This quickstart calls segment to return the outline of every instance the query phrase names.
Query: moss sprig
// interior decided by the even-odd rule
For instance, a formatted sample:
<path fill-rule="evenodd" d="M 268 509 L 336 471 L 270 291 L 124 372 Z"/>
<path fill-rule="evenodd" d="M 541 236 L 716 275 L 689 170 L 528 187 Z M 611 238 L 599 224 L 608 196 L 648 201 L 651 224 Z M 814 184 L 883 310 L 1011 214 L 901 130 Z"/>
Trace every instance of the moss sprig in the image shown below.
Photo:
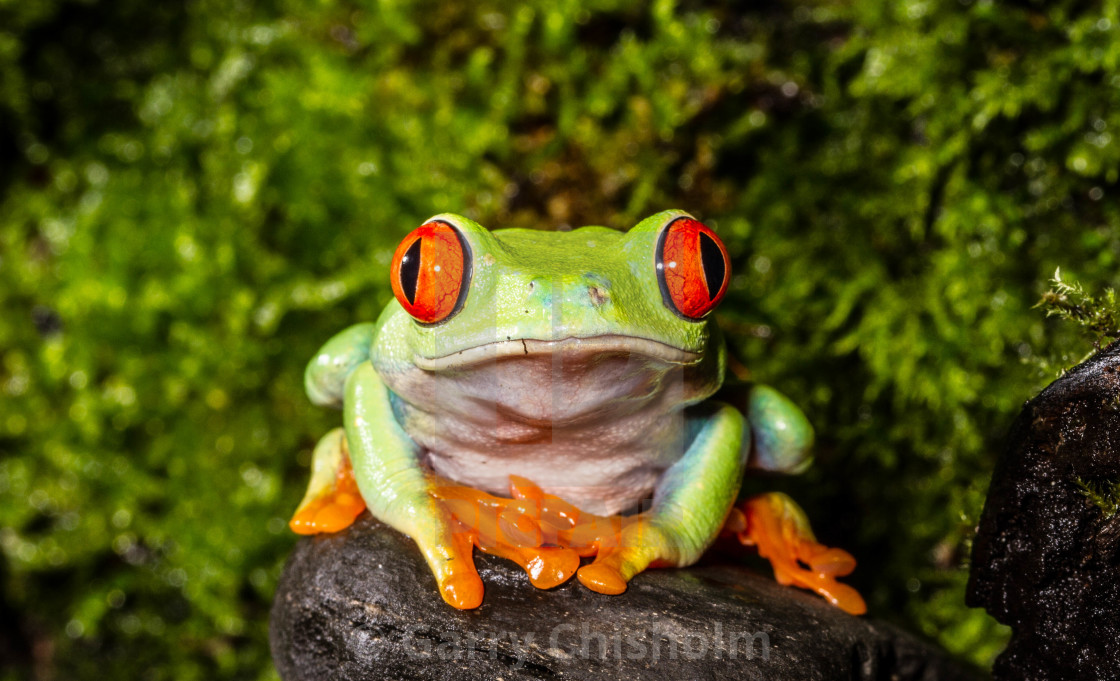
<path fill-rule="evenodd" d="M 1051 287 L 1034 308 L 1044 310 L 1047 317 L 1053 316 L 1073 322 L 1091 339 L 1098 350 L 1106 341 L 1120 339 L 1120 308 L 1115 289 L 1107 288 L 1101 296 L 1095 296 L 1086 291 L 1079 282 L 1063 280 L 1059 267 L 1051 280 Z"/>
<path fill-rule="evenodd" d="M 1106 520 L 1110 519 L 1120 513 L 1120 480 L 1108 482 L 1094 481 L 1088 481 L 1078 478 L 1076 484 L 1084 497 L 1100 509 Z"/>

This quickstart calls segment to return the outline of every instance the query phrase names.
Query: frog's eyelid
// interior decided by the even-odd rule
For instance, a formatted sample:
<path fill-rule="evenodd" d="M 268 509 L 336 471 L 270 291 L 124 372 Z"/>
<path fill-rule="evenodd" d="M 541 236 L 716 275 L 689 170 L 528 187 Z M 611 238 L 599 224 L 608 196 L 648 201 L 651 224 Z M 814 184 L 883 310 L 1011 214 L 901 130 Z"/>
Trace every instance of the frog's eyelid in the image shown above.
<path fill-rule="evenodd" d="M 699 221 L 695 217 L 683 210 L 677 209 L 669 209 L 649 216 L 639 222 L 626 233 L 631 234 L 648 234 L 653 233 L 659 235 L 674 222 L 682 218 L 686 218 Z"/>
<path fill-rule="evenodd" d="M 459 234 L 461 240 L 479 252 L 484 253 L 496 250 L 504 250 L 504 245 L 499 241 L 495 239 L 490 229 L 470 219 L 454 213 L 441 213 L 430 218 L 426 223 L 439 222 L 449 225 Z"/>
<path fill-rule="evenodd" d="M 438 222 L 446 224 L 459 232 L 464 238 L 469 234 L 473 234 L 483 232 L 490 232 L 487 228 L 463 216 L 453 213 L 442 213 L 433 216 L 424 222 L 426 223 Z"/>

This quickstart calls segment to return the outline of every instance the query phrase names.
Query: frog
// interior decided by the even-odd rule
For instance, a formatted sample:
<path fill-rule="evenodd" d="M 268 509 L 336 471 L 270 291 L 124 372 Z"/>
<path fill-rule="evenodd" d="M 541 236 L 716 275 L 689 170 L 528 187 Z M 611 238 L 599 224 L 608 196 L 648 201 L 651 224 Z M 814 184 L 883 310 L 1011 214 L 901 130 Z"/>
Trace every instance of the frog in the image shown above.
<path fill-rule="evenodd" d="M 492 551 L 520 561 L 538 587 L 551 588 L 574 575 L 596 592 L 617 596 L 646 568 L 691 566 L 721 536 L 732 535 L 770 560 L 779 582 L 812 589 L 843 609 L 858 615 L 866 609 L 856 590 L 835 580 L 856 566 L 850 553 L 817 543 L 804 511 L 787 495 L 771 491 L 738 503 L 743 477 L 752 471 L 799 473 L 811 465 L 814 431 L 803 411 L 774 387 L 749 383 L 735 404 L 717 398 L 729 382 L 727 343 L 712 314 L 732 283 L 731 258 L 716 232 L 685 211 L 667 210 L 648 217 L 625 232 L 597 225 L 554 231 L 520 228 L 488 229 L 461 215 L 445 213 L 430 218 L 400 241 L 388 268 L 393 297 L 375 321 L 355 324 L 329 339 L 305 368 L 305 387 L 312 404 L 341 409 L 343 426 L 326 434 L 313 449 L 309 487 L 289 525 L 300 534 L 338 532 L 364 511 L 415 541 L 445 602 L 457 609 L 479 608 L 485 590 L 473 561 L 473 545 L 488 547 L 460 503 L 467 499 L 502 514 L 513 503 L 537 513 L 506 524 L 505 554 L 492 540 Z M 542 535 L 541 509 L 570 532 Z M 570 534 L 590 524 L 603 528 L 578 547 Z M 509 542 L 519 526 L 532 536 L 513 549 Z M 555 558 L 549 575 L 540 574 L 548 556 Z M 454 489 L 476 490 L 475 496 L 458 496 Z"/>

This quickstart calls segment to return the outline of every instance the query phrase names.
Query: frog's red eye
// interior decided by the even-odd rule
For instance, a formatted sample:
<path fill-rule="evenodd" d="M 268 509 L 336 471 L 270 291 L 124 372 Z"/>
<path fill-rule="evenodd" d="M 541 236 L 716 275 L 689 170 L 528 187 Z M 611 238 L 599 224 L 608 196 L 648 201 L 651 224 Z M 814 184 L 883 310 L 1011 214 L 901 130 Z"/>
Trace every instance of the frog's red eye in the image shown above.
<path fill-rule="evenodd" d="M 457 311 L 465 299 L 470 277 L 469 247 L 457 230 L 447 223 L 433 220 L 414 230 L 397 247 L 391 266 L 391 283 L 394 294 L 404 310 L 421 323 L 434 324 L 445 320 Z"/>
<path fill-rule="evenodd" d="M 683 317 L 690 319 L 699 319 L 709 313 L 721 300 L 726 290 L 730 277 L 730 262 L 724 245 L 711 229 L 692 218 L 682 217 L 669 224 L 661 233 L 657 247 L 656 264 L 660 286 L 665 304 Z"/>

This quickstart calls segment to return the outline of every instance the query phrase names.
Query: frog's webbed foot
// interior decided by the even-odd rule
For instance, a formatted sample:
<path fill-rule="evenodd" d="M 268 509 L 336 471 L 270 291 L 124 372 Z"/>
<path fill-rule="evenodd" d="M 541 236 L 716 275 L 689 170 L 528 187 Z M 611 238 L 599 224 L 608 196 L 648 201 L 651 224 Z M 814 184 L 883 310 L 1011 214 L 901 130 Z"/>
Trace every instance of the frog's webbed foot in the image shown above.
<path fill-rule="evenodd" d="M 813 591 L 846 612 L 857 615 L 866 613 L 866 606 L 862 598 L 853 587 L 837 582 L 837 578 L 850 574 L 856 567 L 855 557 L 841 549 L 824 546 L 816 541 L 806 516 L 800 507 L 787 495 L 779 493 L 768 493 L 751 498 L 733 510 L 724 527 L 725 531 L 735 534 L 743 545 L 756 546 L 760 556 L 769 560 L 773 568 L 776 581 L 783 585 L 793 585 Z"/>
<path fill-rule="evenodd" d="M 565 582 L 578 570 L 581 554 L 568 546 L 559 536 L 569 525 L 563 513 L 570 505 L 558 511 L 563 502 L 557 498 L 544 494 L 536 485 L 513 475 L 510 488 L 513 499 L 500 498 L 472 488 L 441 480 L 434 487 L 432 493 L 454 517 L 454 534 L 468 552 L 474 545 L 484 552 L 511 560 L 523 567 L 534 587 L 548 589 Z"/>
<path fill-rule="evenodd" d="M 324 435 L 316 446 L 312 458 L 312 473 L 307 492 L 289 523 L 290 528 L 296 533 L 306 535 L 328 532 L 337 532 L 351 525 L 360 513 L 366 508 L 353 475 L 344 429 L 336 428 Z"/>
<path fill-rule="evenodd" d="M 578 572 L 580 581 L 590 589 L 606 594 L 622 594 L 629 579 L 657 560 L 671 544 L 669 536 L 654 527 L 648 515 L 604 517 L 584 512 L 557 496 L 545 493 L 535 484 L 518 476 L 511 476 L 510 490 L 512 498 L 502 498 L 444 480 L 438 481 L 431 492 L 453 516 L 457 535 L 466 547 L 472 545 L 485 552 L 512 560 L 524 568 L 533 586 L 546 589 L 562 584 Z M 580 558 L 596 556 L 593 563 L 580 568 Z"/>

